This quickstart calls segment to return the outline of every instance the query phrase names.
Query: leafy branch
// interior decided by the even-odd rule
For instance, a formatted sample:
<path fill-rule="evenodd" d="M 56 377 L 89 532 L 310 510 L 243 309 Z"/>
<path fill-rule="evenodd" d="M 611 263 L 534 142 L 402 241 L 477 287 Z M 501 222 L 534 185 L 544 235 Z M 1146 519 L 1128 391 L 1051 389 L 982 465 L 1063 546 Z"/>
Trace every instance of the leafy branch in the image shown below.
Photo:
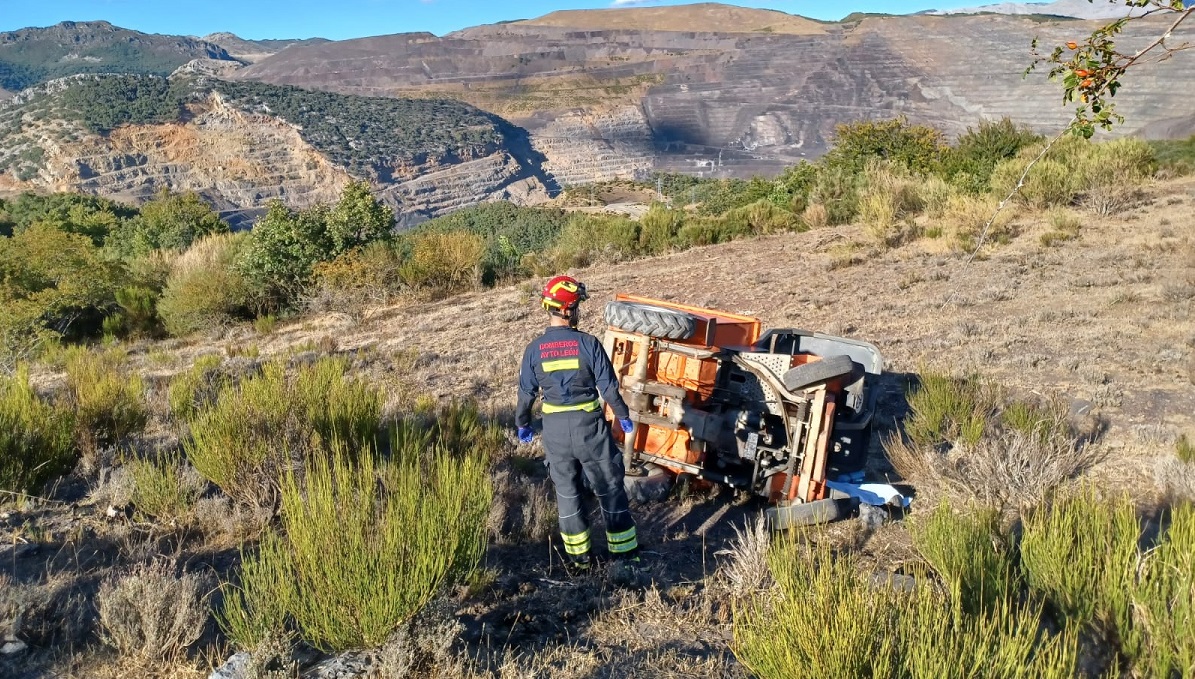
<path fill-rule="evenodd" d="M 1108 130 L 1123 121 L 1123 117 L 1116 113 L 1112 99 L 1122 85 L 1122 78 L 1129 69 L 1143 63 L 1156 63 L 1171 58 L 1175 53 L 1195 47 L 1190 41 L 1171 44 L 1175 31 L 1195 13 L 1195 5 L 1185 6 L 1183 0 L 1123 0 L 1130 11 L 1130 15 L 1112 22 L 1098 29 L 1082 41 L 1070 41 L 1054 48 L 1049 55 L 1039 53 L 1039 40 L 1033 40 L 1034 61 L 1026 71 L 1026 75 L 1045 63 L 1050 68 L 1049 78 L 1063 82 L 1063 104 L 1079 103 L 1075 117 L 1068 129 L 1074 133 L 1090 139 L 1097 128 Z M 1116 39 L 1130 23 L 1150 16 L 1165 16 L 1171 18 L 1168 27 L 1154 40 L 1135 52 L 1124 52 L 1117 48 Z M 1133 15 L 1132 8 L 1146 10 Z"/>

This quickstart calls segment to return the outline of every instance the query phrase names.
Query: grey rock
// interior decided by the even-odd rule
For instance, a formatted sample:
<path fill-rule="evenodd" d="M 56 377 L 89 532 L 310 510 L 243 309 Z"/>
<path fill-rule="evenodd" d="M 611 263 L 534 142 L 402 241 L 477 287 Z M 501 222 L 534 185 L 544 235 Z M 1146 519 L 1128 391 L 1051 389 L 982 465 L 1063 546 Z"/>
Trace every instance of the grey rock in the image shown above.
<path fill-rule="evenodd" d="M 18 640 L 9 640 L 0 647 L 0 654 L 7 655 L 13 655 L 25 651 L 28 647 L 25 642 Z"/>
<path fill-rule="evenodd" d="M 888 515 L 886 511 L 882 508 L 861 503 L 859 507 L 859 519 L 862 524 L 868 528 L 873 529 L 881 527 Z"/>
<path fill-rule="evenodd" d="M 374 663 L 374 652 L 348 652 L 320 663 L 303 674 L 304 679 L 354 679 L 368 676 Z"/>
<path fill-rule="evenodd" d="M 250 660 L 250 654 L 242 651 L 237 653 L 232 656 L 222 665 L 211 673 L 208 679 L 247 679 Z"/>
<path fill-rule="evenodd" d="M 654 465 L 649 464 L 645 465 L 647 476 L 634 476 L 628 475 L 624 477 L 624 485 L 629 499 L 633 502 L 653 502 L 660 501 L 666 498 L 671 490 L 674 480 L 670 473 Z"/>

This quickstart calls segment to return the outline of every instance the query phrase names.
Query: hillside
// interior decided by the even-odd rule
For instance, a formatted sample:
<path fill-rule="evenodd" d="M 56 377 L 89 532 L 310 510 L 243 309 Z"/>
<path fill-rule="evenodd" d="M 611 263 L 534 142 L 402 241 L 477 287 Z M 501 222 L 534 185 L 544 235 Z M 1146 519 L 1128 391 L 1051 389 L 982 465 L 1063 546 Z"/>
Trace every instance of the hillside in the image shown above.
<path fill-rule="evenodd" d="M 527 130 L 547 169 L 563 185 L 646 175 L 658 169 L 722 177 L 777 173 L 784 166 L 825 153 L 837 124 L 858 119 L 906 116 L 913 122 L 933 124 L 952 137 L 983 120 L 1007 116 L 1042 132 L 1054 132 L 1068 121 L 1071 109 L 1062 105 L 1057 86 L 1039 72 L 1024 78 L 1035 36 L 1044 45 L 1059 44 L 1097 28 L 1097 22 L 992 15 L 869 17 L 843 24 L 816 24 L 818 34 L 683 32 L 629 28 L 642 16 L 652 16 L 651 26 L 706 28 L 698 13 L 730 11 L 706 4 L 696 15 L 691 7 L 643 8 L 548 16 L 552 24 L 596 23 L 590 28 L 522 22 L 470 28 L 440 38 L 427 34 L 403 34 L 290 48 L 238 72 L 234 78 L 367 95 L 455 97 L 498 115 Z M 1195 87 L 1195 73 L 1181 58 L 1140 68 L 1116 99 L 1128 121 L 1120 132 L 1184 136 L 1193 123 L 1187 93 Z M 1131 50 L 1162 28 L 1154 19 L 1130 25 L 1121 45 Z M 1194 26 L 1183 26 L 1174 40 L 1195 38 Z"/>
<path fill-rule="evenodd" d="M 600 308 L 618 292 L 635 293 L 758 316 L 768 328 L 798 327 L 872 341 L 886 358 L 868 478 L 899 479 L 881 444 L 907 418 L 908 396 L 928 371 L 980 375 L 1019 394 L 1059 400 L 1077 423 L 1093 423 L 1097 464 L 1084 478 L 1140 502 L 1145 523 L 1172 510 L 1165 489 L 1178 435 L 1195 427 L 1195 243 L 1195 182 L 1188 178 L 1148 186 L 1146 203 L 1114 218 L 1082 214 L 1077 238 L 1057 246 L 1042 245 L 1050 221 L 1044 213 L 1023 213 L 1009 241 L 971 262 L 929 237 L 881 250 L 859 225 L 770 236 L 576 271 L 593 295 L 584 308 L 583 329 L 601 334 Z M 657 502 L 633 504 L 648 572 L 638 581 L 604 565 L 582 577 L 566 577 L 549 542 L 557 528 L 539 444 L 516 448 L 509 442 L 514 383 L 523 344 L 542 330 L 544 315 L 533 299 L 534 282 L 434 299 L 401 298 L 357 318 L 340 313 L 301 317 L 257 330 L 246 325 L 183 339 L 115 345 L 105 355 L 119 354 L 152 402 L 150 425 L 135 443 L 152 451 L 173 450 L 188 427 L 173 411 L 177 384 L 196 390 L 194 365 L 219 366 L 206 380 L 246 379 L 274 360 L 294 371 L 336 355 L 351 374 L 384 394 L 387 416 L 407 417 L 462 398 L 475 399 L 501 427 L 496 438 L 495 494 L 478 578 L 447 592 L 434 611 L 449 627 L 430 631 L 439 653 L 425 660 L 443 676 L 592 678 L 596 668 L 618 667 L 625 677 L 752 677 L 735 656 L 742 612 L 733 599 L 747 587 L 770 590 L 766 581 L 730 588 L 746 548 L 740 530 L 762 507 L 693 485 Z M 0 671 L 21 679 L 51 675 L 120 676 L 116 654 L 100 645 L 95 581 L 123 576 L 129 565 L 160 555 L 181 570 L 229 579 L 272 515 L 235 504 L 171 457 L 184 483 L 202 485 L 176 517 L 126 519 L 122 513 L 142 480 L 128 480 L 130 461 L 70 477 L 49 503 L 26 498 L 6 506 L 0 536 L 7 585 L 39 605 L 23 625 L 31 648 L 0 658 Z M 861 558 L 867 593 L 878 596 L 884 582 L 939 585 L 910 534 L 941 498 L 918 486 L 911 517 L 853 518 L 805 533 L 816 545 Z M 192 657 L 158 661 L 163 676 L 204 677 L 232 651 L 219 637 L 203 640 Z M 374 650 L 339 655 L 339 666 L 310 668 L 314 653 L 302 653 L 303 677 L 365 677 Z M 39 388 L 50 391 L 69 385 L 60 367 L 47 364 L 34 371 Z M 65 609 L 72 624 L 39 629 L 36 623 L 62 615 L 52 604 L 69 595 L 81 601 Z M 829 634 L 827 648 L 842 648 L 841 639 Z"/>
<path fill-rule="evenodd" d="M 236 83 L 180 76 L 169 79 L 146 76 L 81 76 L 28 91 L 0 111 L 0 190 L 70 190 L 135 201 L 146 199 L 162 188 L 199 191 L 237 223 L 276 197 L 298 208 L 335 197 L 351 176 L 369 180 L 406 222 L 434 216 L 450 208 L 493 198 L 531 199 L 545 193 L 533 163 L 520 154 L 526 142 L 474 107 L 452 101 L 365 98 L 246 82 Z"/>
<path fill-rule="evenodd" d="M 644 7 L 598 10 L 568 10 L 553 12 L 541 17 L 515 23 L 522 25 L 562 27 L 590 30 L 625 30 L 724 33 L 768 33 L 798 35 L 820 35 L 826 32 L 825 26 L 819 22 L 777 11 L 744 8 L 713 3 L 702 3 L 670 7 Z"/>
<path fill-rule="evenodd" d="M 935 14 L 959 14 L 990 13 L 1016 15 L 1045 15 L 1094 20 L 1118 19 L 1128 16 L 1138 16 L 1147 10 L 1143 8 L 1130 8 L 1118 0 L 1056 0 L 1052 2 L 1033 2 L 988 4 L 970 8 L 936 11 Z"/>
<path fill-rule="evenodd" d="M 221 32 L 204 36 L 202 40 L 219 46 L 224 49 L 235 59 L 249 63 L 253 63 L 293 45 L 317 44 L 328 41 L 322 38 L 295 39 L 247 40 L 229 32 Z"/>
<path fill-rule="evenodd" d="M 233 59 L 222 47 L 206 41 L 188 37 L 147 34 L 114 26 L 104 21 L 65 22 L 46 28 L 30 28 L 0 33 L 0 88 L 16 91 L 57 78 L 82 73 L 127 73 L 166 76 L 182 65 L 194 59 Z"/>

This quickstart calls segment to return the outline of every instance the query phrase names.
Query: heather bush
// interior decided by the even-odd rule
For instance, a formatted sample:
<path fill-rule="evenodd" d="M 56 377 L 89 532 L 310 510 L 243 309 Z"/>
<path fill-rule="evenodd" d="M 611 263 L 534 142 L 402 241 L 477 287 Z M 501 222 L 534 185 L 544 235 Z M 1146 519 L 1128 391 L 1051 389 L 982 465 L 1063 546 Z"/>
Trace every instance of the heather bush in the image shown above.
<path fill-rule="evenodd" d="M 221 622 L 234 641 L 245 647 L 284 630 L 290 620 L 295 630 L 306 642 L 327 651 L 381 646 L 396 629 L 423 609 L 448 583 L 464 578 L 474 568 L 484 546 L 484 530 L 491 494 L 485 461 L 477 454 L 453 455 L 406 447 L 396 450 L 394 460 L 381 463 L 369 449 L 350 455 L 342 451 L 313 460 L 301 482 L 295 473 L 287 474 L 282 493 L 283 538 L 267 538 L 257 556 L 245 556 L 240 587 L 230 587 Z"/>
<path fill-rule="evenodd" d="M 70 471 L 76 458 L 73 446 L 74 416 L 69 409 L 46 402 L 39 398 L 29 384 L 27 372 L 19 371 L 14 377 L 0 375 L 0 489 L 33 494 L 39 493 L 48 482 Z"/>
<path fill-rule="evenodd" d="M 280 483 L 287 470 L 301 467 L 315 451 L 327 451 L 335 442 L 355 448 L 373 446 L 379 426 L 383 399 L 381 391 L 363 380 L 348 376 L 346 361 L 325 358 L 288 376 L 282 363 L 267 364 L 259 375 L 251 375 L 237 384 L 226 386 L 214 401 L 199 408 L 189 420 L 190 438 L 183 443 L 188 457 L 195 469 L 237 501 L 247 506 L 272 507 L 278 502 Z"/>
<path fill-rule="evenodd" d="M 193 573 L 175 576 L 171 565 L 164 563 L 138 566 L 126 575 L 110 577 L 101 584 L 97 598 L 101 639 L 125 658 L 146 667 L 182 659 L 189 648 L 199 640 L 209 617 L 208 595 L 200 577 Z"/>

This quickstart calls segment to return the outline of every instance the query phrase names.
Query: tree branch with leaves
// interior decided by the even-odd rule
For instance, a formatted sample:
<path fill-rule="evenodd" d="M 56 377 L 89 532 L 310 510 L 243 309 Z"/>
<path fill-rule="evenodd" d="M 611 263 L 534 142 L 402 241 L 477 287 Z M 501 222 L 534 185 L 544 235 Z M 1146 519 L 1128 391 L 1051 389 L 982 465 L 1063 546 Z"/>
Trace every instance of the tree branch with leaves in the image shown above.
<path fill-rule="evenodd" d="M 1027 74 L 1040 66 L 1049 66 L 1049 78 L 1062 81 L 1064 104 L 1079 103 L 1069 130 L 1089 139 L 1097 129 L 1109 130 L 1123 121 L 1123 117 L 1116 113 L 1112 99 L 1122 85 L 1122 78 L 1129 69 L 1145 63 L 1158 63 L 1172 58 L 1176 53 L 1195 47 L 1191 41 L 1173 42 L 1176 30 L 1195 13 L 1195 5 L 1187 6 L 1183 0 L 1124 0 L 1128 13 L 1125 17 L 1104 25 L 1085 38 L 1054 47 L 1049 55 L 1039 53 L 1039 40 L 1033 40 L 1034 61 L 1027 70 Z M 1136 51 L 1122 51 L 1117 44 L 1117 39 L 1129 24 L 1149 17 L 1165 18 L 1168 22 L 1158 36 Z"/>

